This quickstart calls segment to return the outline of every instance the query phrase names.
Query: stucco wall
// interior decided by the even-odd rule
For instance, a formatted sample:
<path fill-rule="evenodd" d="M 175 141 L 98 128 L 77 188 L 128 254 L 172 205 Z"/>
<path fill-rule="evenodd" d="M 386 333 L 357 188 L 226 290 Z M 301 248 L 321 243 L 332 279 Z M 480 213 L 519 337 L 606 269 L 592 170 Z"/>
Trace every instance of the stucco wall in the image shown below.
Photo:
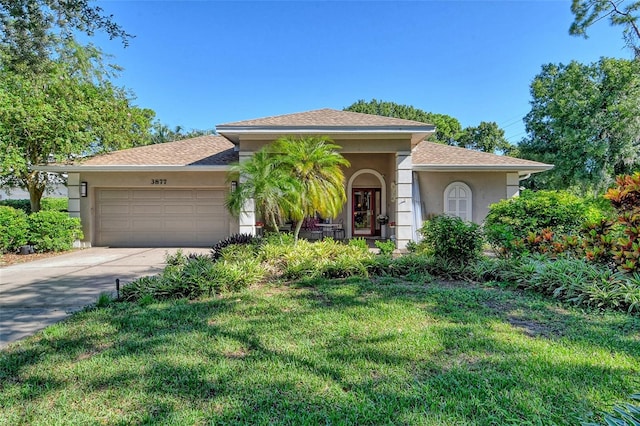
<path fill-rule="evenodd" d="M 474 223 L 482 223 L 488 212 L 489 206 L 507 197 L 507 173 L 500 172 L 418 172 L 422 201 L 428 217 L 444 213 L 444 190 L 450 184 L 457 181 L 463 182 L 469 186 L 472 192 L 472 217 Z"/>
<path fill-rule="evenodd" d="M 152 189 L 191 188 L 202 188 L 228 190 L 229 185 L 226 181 L 226 172 L 211 172 L 186 171 L 182 172 L 85 172 L 80 174 L 80 181 L 87 182 L 89 196 L 80 198 L 80 214 L 86 243 L 95 241 L 94 231 L 95 203 L 96 190 L 102 188 L 124 188 L 133 189 L 137 188 Z M 230 222 L 230 234 L 238 232 L 238 222 L 233 218 Z"/>

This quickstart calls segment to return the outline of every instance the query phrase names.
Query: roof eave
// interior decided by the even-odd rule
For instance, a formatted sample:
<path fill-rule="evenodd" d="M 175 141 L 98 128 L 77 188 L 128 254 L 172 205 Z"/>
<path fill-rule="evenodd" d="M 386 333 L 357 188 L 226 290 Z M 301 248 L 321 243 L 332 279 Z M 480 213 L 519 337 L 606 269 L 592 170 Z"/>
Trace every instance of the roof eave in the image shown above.
<path fill-rule="evenodd" d="M 289 134 L 294 135 L 348 135 L 352 134 L 391 135 L 412 135 L 412 140 L 421 141 L 427 136 L 435 132 L 435 126 L 431 125 L 423 126 L 258 126 L 218 126 L 216 130 L 218 134 L 222 135 L 233 142 L 238 143 L 240 136 L 256 136 L 263 135 L 268 136 Z"/>
<path fill-rule="evenodd" d="M 456 164 L 441 165 L 431 164 L 413 164 L 413 170 L 416 171 L 451 172 L 486 171 L 484 172 L 493 171 L 529 173 L 538 173 L 552 169 L 554 166 L 549 164 L 531 165 L 515 165 L 493 164 L 482 165 Z"/>
<path fill-rule="evenodd" d="M 182 172 L 186 171 L 199 172 L 211 172 L 216 171 L 225 172 L 230 170 L 230 165 L 60 165 L 58 166 L 37 166 L 33 167 L 34 170 L 39 171 L 56 173 L 83 172 Z"/>

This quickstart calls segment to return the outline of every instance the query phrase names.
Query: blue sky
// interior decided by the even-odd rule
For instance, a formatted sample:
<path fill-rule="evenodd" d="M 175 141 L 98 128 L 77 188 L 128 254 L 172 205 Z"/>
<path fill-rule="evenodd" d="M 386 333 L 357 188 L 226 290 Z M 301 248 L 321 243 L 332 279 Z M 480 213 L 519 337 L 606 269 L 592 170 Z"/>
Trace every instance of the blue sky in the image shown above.
<path fill-rule="evenodd" d="M 409 1 L 405 2 L 349 1 L 103 1 L 96 2 L 130 33 L 136 36 L 125 49 L 119 42 L 98 37 L 93 41 L 113 56 L 112 61 L 125 68 L 117 82 L 137 95 L 136 105 L 156 110 L 157 119 L 171 127 L 180 125 L 188 129 L 212 129 L 215 125 L 233 121 L 325 108 L 341 109 L 360 99 L 376 99 L 411 105 L 423 110 L 455 116 L 464 127 L 478 124 L 482 121 L 496 121 L 505 131 L 508 139 L 515 144 L 525 135 L 522 118 L 529 110 L 529 84 L 545 63 L 594 62 L 603 56 L 631 58 L 631 54 L 624 46 L 620 30 L 602 21 L 589 31 L 588 40 L 567 35 L 571 21 L 570 1 L 538 0 L 534 1 Z"/>

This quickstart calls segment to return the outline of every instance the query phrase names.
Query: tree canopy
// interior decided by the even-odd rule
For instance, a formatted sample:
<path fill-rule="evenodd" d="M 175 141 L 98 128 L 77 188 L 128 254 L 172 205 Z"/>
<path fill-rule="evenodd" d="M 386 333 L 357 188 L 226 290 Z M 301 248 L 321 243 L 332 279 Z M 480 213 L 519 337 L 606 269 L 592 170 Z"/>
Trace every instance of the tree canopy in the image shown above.
<path fill-rule="evenodd" d="M 448 144 L 457 139 L 462 129 L 460 122 L 456 118 L 446 115 L 427 112 L 409 105 L 403 105 L 392 102 L 374 100 L 368 101 L 360 100 L 343 109 L 349 111 L 391 117 L 428 123 L 436 126 L 436 133 L 431 139 L 431 141 Z"/>
<path fill-rule="evenodd" d="M 636 58 L 640 58 L 640 29 L 638 22 L 640 7 L 640 1 L 612 0 L 572 0 L 571 10 L 574 16 L 574 20 L 570 27 L 570 34 L 587 38 L 587 29 L 597 22 L 607 17 L 611 25 L 623 27 L 623 38 L 627 46 L 634 51 Z"/>
<path fill-rule="evenodd" d="M 33 212 L 39 211 L 40 199 L 52 177 L 50 174 L 33 170 L 32 166 L 73 160 L 79 157 L 148 143 L 150 122 L 154 115 L 153 111 L 133 106 L 127 92 L 106 81 L 97 82 L 77 70 L 74 64 L 62 61 L 53 61 L 47 71 L 29 76 L 6 69 L 0 70 L 0 164 L 2 168 L 0 178 L 5 184 L 29 189 Z"/>
<path fill-rule="evenodd" d="M 66 41 L 74 39 L 74 33 L 81 32 L 91 36 L 98 31 L 104 31 L 111 39 L 119 37 L 126 46 L 132 36 L 124 31 L 116 22 L 99 7 L 89 5 L 89 0 L 0 0 L 0 44 L 1 60 L 5 68 L 27 72 L 40 72 L 47 66 L 57 47 Z"/>
<path fill-rule="evenodd" d="M 161 121 L 156 121 L 152 124 L 151 131 L 151 143 L 156 144 L 186 139 L 215 133 L 215 130 L 199 130 L 197 129 L 188 131 L 180 125 L 171 128 L 167 125 L 160 122 Z"/>
<path fill-rule="evenodd" d="M 55 179 L 51 174 L 35 171 L 34 166 L 70 160 L 87 155 L 150 143 L 149 130 L 154 115 L 153 111 L 136 107 L 129 92 L 109 82 L 119 67 L 105 63 L 103 52 L 91 45 L 83 46 L 76 41 L 75 35 L 79 32 L 92 35 L 97 31 L 104 31 L 112 38 L 120 38 L 126 44 L 130 36 L 98 7 L 90 7 L 87 0 L 0 0 L 0 166 L 0 182 L 8 186 L 18 186 L 29 190 L 32 211 L 37 212 L 40 207 L 40 200 L 48 184 Z"/>
<path fill-rule="evenodd" d="M 531 85 L 531 110 L 525 117 L 525 125 L 528 136 L 520 144 L 521 157 L 555 164 L 555 169 L 531 178 L 532 184 L 551 189 L 573 188 L 583 193 L 590 191 L 600 193 L 612 183 L 616 175 L 630 172 L 640 167 L 640 74 L 640 63 L 636 61 L 603 58 L 599 62 L 588 65 L 572 62 L 567 65 L 548 64 L 542 67 L 542 71 L 534 79 Z"/>
<path fill-rule="evenodd" d="M 427 112 L 409 105 L 403 105 L 392 102 L 373 100 L 369 101 L 359 100 L 343 110 L 404 119 L 422 122 L 435 125 L 436 133 L 428 139 L 434 142 L 492 153 L 497 152 L 510 154 L 514 147 L 504 138 L 504 131 L 494 122 L 482 122 L 476 127 L 470 126 L 464 129 L 456 118 L 443 114 Z"/>
<path fill-rule="evenodd" d="M 470 126 L 465 128 L 461 133 L 457 141 L 457 145 L 464 148 L 491 153 L 498 152 L 509 154 L 514 147 L 505 139 L 505 132 L 494 122 L 486 122 L 482 121 L 478 126 Z"/>

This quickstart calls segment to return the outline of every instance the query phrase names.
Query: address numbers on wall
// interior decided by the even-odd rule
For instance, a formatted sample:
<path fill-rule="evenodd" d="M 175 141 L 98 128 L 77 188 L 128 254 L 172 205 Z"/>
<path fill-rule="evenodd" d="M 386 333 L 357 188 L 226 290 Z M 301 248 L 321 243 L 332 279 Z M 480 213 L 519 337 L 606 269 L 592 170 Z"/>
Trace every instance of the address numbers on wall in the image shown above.
<path fill-rule="evenodd" d="M 167 179 L 151 179 L 151 184 L 154 185 L 166 185 L 167 183 Z"/>

